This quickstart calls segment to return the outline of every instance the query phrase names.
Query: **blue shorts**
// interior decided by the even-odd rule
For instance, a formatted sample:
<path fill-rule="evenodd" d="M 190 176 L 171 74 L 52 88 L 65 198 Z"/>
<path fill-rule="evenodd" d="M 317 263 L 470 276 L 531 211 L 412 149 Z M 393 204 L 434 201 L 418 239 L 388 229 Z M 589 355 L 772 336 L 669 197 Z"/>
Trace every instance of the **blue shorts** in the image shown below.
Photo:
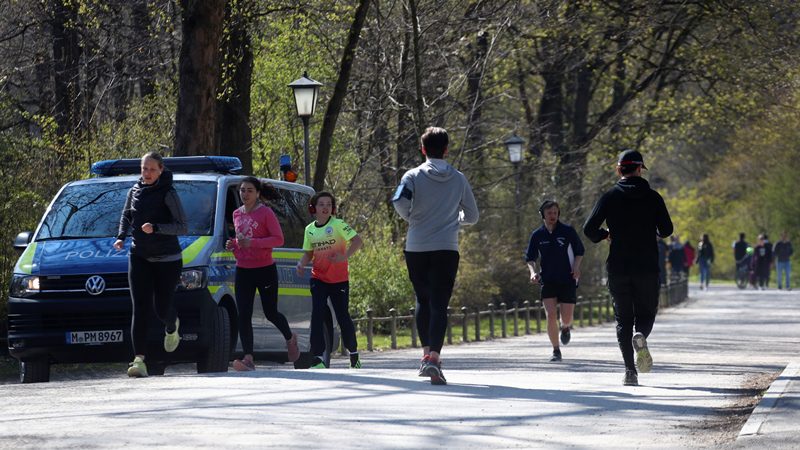
<path fill-rule="evenodd" d="M 574 281 L 569 283 L 543 283 L 541 286 L 541 299 L 552 298 L 556 298 L 558 303 L 562 303 L 575 304 L 577 300 L 577 286 Z"/>

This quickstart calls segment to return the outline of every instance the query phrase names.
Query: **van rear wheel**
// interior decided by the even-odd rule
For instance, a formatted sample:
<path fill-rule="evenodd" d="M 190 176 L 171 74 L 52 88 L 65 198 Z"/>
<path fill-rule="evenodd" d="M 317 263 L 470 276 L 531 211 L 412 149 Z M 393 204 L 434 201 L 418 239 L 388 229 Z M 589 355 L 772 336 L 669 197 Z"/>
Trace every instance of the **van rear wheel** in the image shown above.
<path fill-rule="evenodd" d="M 209 344 L 206 352 L 201 355 L 197 362 L 197 373 L 227 372 L 231 351 L 231 330 L 230 317 L 226 308 L 218 306 L 212 314 L 211 323 L 209 327 Z"/>
<path fill-rule="evenodd" d="M 34 359 L 36 360 L 20 361 L 20 383 L 28 383 L 49 382 L 50 372 L 50 363 L 45 359 Z"/>

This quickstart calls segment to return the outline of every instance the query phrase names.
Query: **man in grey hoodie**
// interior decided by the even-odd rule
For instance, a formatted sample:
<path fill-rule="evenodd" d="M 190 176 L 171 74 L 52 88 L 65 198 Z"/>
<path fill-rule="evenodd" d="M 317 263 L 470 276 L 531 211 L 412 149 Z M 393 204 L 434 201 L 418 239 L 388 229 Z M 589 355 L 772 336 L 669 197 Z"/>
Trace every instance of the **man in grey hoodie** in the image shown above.
<path fill-rule="evenodd" d="M 479 215 L 474 196 L 466 177 L 443 159 L 448 150 L 449 138 L 445 129 L 430 126 L 421 137 L 421 151 L 427 158 L 423 164 L 405 173 L 392 200 L 397 213 L 409 223 L 405 249 L 405 256 L 410 279 L 416 294 L 416 322 L 424 352 L 419 371 L 419 376 L 430 376 L 432 384 L 447 384 L 441 368 L 440 354 L 447 326 L 447 309 L 453 289 L 459 263 L 458 242 L 458 232 L 461 225 L 470 225 L 477 222 Z"/>

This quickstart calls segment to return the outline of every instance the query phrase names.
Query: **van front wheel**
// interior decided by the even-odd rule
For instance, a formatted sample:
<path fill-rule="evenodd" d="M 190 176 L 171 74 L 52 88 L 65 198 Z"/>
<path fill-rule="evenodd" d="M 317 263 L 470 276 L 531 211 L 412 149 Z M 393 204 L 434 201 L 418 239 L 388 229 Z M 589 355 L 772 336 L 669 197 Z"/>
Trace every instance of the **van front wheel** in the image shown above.
<path fill-rule="evenodd" d="M 209 344 L 205 353 L 201 355 L 197 362 L 197 373 L 227 372 L 230 358 L 231 336 L 231 330 L 230 317 L 226 308 L 220 306 L 215 308 L 209 328 Z"/>
<path fill-rule="evenodd" d="M 37 360 L 20 361 L 20 383 L 28 383 L 49 382 L 50 370 L 50 363 L 45 359 L 35 359 Z"/>

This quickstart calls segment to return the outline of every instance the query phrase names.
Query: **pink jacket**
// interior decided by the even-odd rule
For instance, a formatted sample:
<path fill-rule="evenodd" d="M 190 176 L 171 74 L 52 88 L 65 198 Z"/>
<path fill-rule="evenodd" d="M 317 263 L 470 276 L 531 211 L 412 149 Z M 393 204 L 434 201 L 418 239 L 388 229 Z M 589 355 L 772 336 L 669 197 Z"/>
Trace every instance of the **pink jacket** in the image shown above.
<path fill-rule="evenodd" d="M 267 206 L 260 204 L 248 213 L 244 211 L 244 205 L 233 212 L 233 219 L 236 233 L 236 237 L 233 241 L 234 245 L 233 252 L 237 261 L 237 267 L 246 268 L 256 268 L 268 266 L 273 264 L 272 249 L 283 245 L 284 237 L 275 213 Z M 250 244 L 248 248 L 241 248 L 238 241 L 244 238 L 250 239 Z"/>

